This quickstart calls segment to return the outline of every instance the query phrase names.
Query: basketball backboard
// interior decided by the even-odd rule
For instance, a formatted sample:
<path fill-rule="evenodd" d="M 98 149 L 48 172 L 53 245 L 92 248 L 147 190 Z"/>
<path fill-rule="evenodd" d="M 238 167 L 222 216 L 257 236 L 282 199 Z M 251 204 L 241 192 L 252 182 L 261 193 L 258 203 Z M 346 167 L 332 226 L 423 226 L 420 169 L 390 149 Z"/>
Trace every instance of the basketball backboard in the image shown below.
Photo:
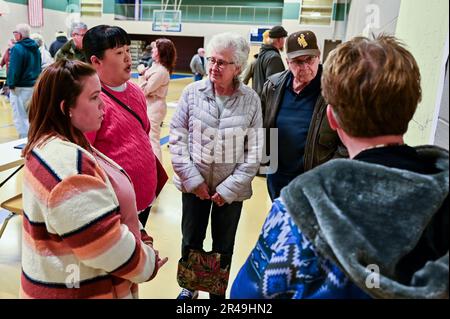
<path fill-rule="evenodd" d="M 181 32 L 181 10 L 153 10 L 153 20 L 152 29 L 153 31 L 176 32 Z"/>

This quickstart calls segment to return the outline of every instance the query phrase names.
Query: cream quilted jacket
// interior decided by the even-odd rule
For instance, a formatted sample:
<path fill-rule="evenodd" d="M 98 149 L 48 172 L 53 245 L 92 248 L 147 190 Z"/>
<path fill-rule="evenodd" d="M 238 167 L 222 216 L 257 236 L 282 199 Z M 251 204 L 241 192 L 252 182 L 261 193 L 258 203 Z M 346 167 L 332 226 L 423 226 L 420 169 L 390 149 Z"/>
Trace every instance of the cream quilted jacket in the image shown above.
<path fill-rule="evenodd" d="M 263 144 L 262 117 L 260 99 L 254 91 L 241 83 L 236 81 L 237 88 L 232 96 L 225 102 L 223 111 L 219 114 L 212 82 L 208 79 L 190 84 L 184 89 L 170 126 L 170 151 L 172 155 L 172 163 L 175 174 L 174 183 L 179 190 L 185 192 L 191 192 L 204 182 L 208 184 L 211 195 L 217 191 L 227 203 L 244 200 L 250 198 L 252 194 L 251 183 L 259 168 Z"/>

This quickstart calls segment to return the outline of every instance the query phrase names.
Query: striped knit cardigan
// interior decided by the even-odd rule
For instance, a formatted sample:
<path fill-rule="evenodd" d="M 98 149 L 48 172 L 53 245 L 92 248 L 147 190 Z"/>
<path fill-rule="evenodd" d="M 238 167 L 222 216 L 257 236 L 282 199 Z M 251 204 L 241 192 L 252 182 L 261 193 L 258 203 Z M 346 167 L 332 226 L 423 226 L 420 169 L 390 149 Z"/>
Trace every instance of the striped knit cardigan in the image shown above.
<path fill-rule="evenodd" d="M 24 174 L 23 197 L 24 216 L 23 223 L 21 298 L 137 298 L 137 284 L 152 279 L 157 272 L 155 252 L 151 246 L 144 243 L 145 238 L 136 238 L 128 228 L 120 222 L 120 209 L 116 195 L 105 173 L 91 154 L 77 145 L 57 138 L 52 138 L 43 145 L 32 150 L 27 157 Z"/>

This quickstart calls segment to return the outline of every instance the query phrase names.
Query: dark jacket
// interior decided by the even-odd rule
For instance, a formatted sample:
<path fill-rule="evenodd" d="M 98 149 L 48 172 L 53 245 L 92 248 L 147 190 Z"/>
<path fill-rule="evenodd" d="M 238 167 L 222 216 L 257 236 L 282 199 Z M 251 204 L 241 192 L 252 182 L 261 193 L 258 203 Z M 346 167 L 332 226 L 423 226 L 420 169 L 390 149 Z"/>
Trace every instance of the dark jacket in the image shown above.
<path fill-rule="evenodd" d="M 56 38 L 56 39 L 50 46 L 49 51 L 52 57 L 54 58 L 57 52 L 64 44 L 68 42 L 68 40 L 66 36 L 60 36 Z"/>
<path fill-rule="evenodd" d="M 248 83 L 253 77 L 254 71 L 254 67 L 256 63 L 258 56 L 258 54 L 254 54 L 254 59 L 247 67 L 242 73 L 241 76 L 242 82 L 246 85 L 248 85 Z"/>
<path fill-rule="evenodd" d="M 314 112 L 312 117 L 305 147 L 304 160 L 304 171 L 309 170 L 333 158 L 337 158 L 348 157 L 347 150 L 340 140 L 336 132 L 330 128 L 326 115 L 326 110 L 327 104 L 320 94 L 314 108 Z M 271 76 L 265 84 L 261 94 L 261 101 L 263 116 L 263 128 L 276 128 L 276 119 L 282 100 L 287 83 L 289 78 L 290 70 L 285 71 Z"/>
<path fill-rule="evenodd" d="M 64 44 L 61 48 L 56 54 L 55 57 L 55 61 L 57 61 L 63 58 L 65 58 L 69 60 L 79 60 L 83 62 L 87 62 L 86 58 L 83 52 L 83 51 L 77 49 L 74 43 L 73 39 L 71 39 L 71 40 Z"/>
<path fill-rule="evenodd" d="M 37 79 L 41 72 L 41 55 L 37 43 L 33 40 L 29 38 L 26 38 L 16 43 L 11 49 L 9 67 L 7 77 L 7 84 L 12 90 L 16 87 L 33 87 Z"/>
<path fill-rule="evenodd" d="M 274 74 L 284 71 L 285 67 L 278 49 L 271 45 L 262 45 L 257 59 L 254 66 L 253 76 L 252 83 L 252 87 L 257 93 L 260 97 L 263 89 L 264 84 L 269 77 Z"/>

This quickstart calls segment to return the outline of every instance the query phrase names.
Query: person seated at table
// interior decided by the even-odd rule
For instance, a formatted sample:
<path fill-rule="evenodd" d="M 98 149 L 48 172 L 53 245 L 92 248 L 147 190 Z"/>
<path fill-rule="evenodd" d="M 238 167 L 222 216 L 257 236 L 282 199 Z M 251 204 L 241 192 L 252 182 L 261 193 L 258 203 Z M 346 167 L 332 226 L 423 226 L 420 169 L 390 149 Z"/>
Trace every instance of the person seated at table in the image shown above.
<path fill-rule="evenodd" d="M 138 298 L 138 284 L 152 279 L 168 260 L 159 258 L 158 253 L 153 247 L 153 239 L 144 232 L 138 220 L 135 195 L 131 179 L 120 166 L 90 145 L 84 133 L 100 128 L 104 114 L 104 103 L 100 97 L 101 87 L 99 77 L 93 67 L 80 61 L 63 59 L 45 68 L 36 86 L 30 105 L 30 128 L 27 145 L 24 150 L 25 166 L 23 192 L 23 206 L 24 210 L 21 291 L 21 298 Z"/>

